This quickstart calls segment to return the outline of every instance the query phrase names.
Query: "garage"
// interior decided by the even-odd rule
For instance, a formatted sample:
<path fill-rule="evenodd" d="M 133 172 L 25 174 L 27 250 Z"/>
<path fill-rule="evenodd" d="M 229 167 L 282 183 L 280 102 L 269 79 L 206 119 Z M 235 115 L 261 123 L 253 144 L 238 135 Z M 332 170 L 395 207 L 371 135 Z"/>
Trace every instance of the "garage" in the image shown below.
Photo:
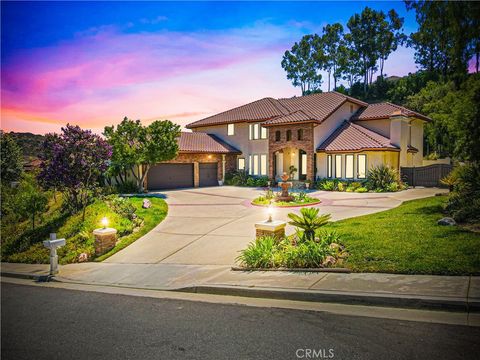
<path fill-rule="evenodd" d="M 200 163 L 199 166 L 199 185 L 200 187 L 207 186 L 218 186 L 218 163 Z"/>
<path fill-rule="evenodd" d="M 181 188 L 194 187 L 194 168 L 193 163 L 187 163 L 175 164 L 161 164 L 153 166 L 149 171 L 147 175 L 147 182 L 149 191 L 150 190 Z"/>

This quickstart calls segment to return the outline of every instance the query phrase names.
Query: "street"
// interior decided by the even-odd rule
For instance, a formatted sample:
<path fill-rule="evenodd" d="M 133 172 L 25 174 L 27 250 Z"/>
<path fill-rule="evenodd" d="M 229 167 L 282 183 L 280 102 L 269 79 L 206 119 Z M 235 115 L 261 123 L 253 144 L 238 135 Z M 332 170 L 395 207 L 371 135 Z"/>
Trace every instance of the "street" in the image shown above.
<path fill-rule="evenodd" d="M 1 331 L 1 356 L 3 360 L 16 359 L 193 359 L 310 359 L 477 359 L 480 352 L 480 328 L 473 327 L 337 315 L 320 312 L 253 307 L 119 295 L 2 283 Z"/>

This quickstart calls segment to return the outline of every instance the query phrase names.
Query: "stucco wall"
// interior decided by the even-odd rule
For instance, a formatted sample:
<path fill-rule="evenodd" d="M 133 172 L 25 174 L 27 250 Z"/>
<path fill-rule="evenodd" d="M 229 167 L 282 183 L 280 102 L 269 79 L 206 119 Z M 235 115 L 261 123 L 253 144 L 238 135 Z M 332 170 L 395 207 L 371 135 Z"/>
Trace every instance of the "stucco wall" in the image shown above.
<path fill-rule="evenodd" d="M 192 129 L 194 131 L 209 133 L 214 135 L 241 151 L 243 153 L 239 157 L 245 158 L 245 165 L 248 170 L 248 159 L 249 155 L 258 154 L 264 154 L 268 155 L 268 128 L 267 131 L 267 139 L 249 140 L 249 124 L 253 124 L 255 123 L 235 123 L 234 130 L 234 135 L 227 135 L 227 124 L 213 126 L 209 126 Z M 267 170 L 269 165 L 267 156 Z"/>
<path fill-rule="evenodd" d="M 315 149 L 324 141 L 331 135 L 331 133 L 341 125 L 343 121 L 350 119 L 351 115 L 358 110 L 359 106 L 347 101 L 328 118 L 321 124 L 316 126 L 314 129 L 314 145 Z M 354 106 L 353 107 L 353 112 L 350 111 L 350 105 Z"/>
<path fill-rule="evenodd" d="M 390 138 L 390 128 L 391 124 L 389 119 L 382 119 L 378 120 L 363 120 L 355 122 L 357 123 L 357 124 L 366 128 L 382 135 L 388 138 Z"/>

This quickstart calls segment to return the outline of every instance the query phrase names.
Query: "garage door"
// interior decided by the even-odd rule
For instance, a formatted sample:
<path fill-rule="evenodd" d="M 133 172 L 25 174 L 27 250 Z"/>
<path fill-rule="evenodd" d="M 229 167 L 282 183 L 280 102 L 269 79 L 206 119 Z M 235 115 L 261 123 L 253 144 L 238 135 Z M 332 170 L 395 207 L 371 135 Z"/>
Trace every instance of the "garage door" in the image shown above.
<path fill-rule="evenodd" d="M 149 171 L 147 175 L 147 185 L 149 190 L 166 189 L 194 187 L 193 164 L 189 163 L 184 164 L 161 164 L 153 166 Z"/>
<path fill-rule="evenodd" d="M 218 186 L 217 169 L 218 163 L 200 163 L 199 166 L 199 185 L 202 186 Z"/>

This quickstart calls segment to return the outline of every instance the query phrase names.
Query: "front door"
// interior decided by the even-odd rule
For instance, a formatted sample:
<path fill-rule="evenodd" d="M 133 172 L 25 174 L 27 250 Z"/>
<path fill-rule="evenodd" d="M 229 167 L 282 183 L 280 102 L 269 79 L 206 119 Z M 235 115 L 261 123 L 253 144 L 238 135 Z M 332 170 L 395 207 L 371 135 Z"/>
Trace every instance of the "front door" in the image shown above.
<path fill-rule="evenodd" d="M 299 180 L 305 181 L 307 177 L 307 155 L 305 151 L 301 150 L 297 153 L 299 153 Z"/>

